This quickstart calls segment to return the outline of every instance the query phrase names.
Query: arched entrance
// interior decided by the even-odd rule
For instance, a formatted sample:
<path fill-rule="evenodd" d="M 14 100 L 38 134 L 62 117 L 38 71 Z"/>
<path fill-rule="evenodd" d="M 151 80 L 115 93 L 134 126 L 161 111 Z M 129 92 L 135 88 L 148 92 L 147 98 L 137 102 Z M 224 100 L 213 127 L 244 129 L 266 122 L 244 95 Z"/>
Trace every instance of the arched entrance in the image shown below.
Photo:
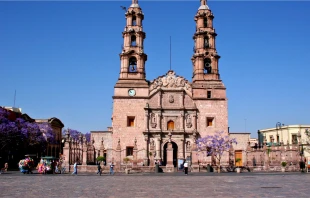
<path fill-rule="evenodd" d="M 178 163 L 177 165 L 177 159 L 178 147 L 176 143 L 172 141 L 171 144 L 172 144 L 173 152 L 173 163 L 174 167 L 177 167 Z M 168 142 L 166 143 L 165 144 L 163 150 L 163 160 L 162 165 L 165 166 L 167 165 L 167 146 L 169 142 Z"/>

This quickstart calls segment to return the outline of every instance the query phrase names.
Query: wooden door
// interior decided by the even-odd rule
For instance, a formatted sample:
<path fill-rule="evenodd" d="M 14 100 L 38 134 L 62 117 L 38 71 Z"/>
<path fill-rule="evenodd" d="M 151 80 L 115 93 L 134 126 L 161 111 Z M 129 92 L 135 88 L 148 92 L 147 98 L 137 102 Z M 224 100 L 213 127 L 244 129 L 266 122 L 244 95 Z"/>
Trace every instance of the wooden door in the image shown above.
<path fill-rule="evenodd" d="M 235 151 L 235 165 L 238 166 L 242 166 L 243 162 L 242 164 L 242 151 Z"/>

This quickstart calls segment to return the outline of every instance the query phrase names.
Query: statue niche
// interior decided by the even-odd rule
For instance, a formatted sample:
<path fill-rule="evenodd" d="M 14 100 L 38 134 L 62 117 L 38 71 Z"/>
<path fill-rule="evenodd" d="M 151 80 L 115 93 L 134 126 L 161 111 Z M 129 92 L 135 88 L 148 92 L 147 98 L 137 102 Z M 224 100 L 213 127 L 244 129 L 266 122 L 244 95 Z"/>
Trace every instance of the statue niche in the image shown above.
<path fill-rule="evenodd" d="M 153 139 L 151 139 L 150 144 L 150 150 L 154 150 L 155 148 L 155 143 Z"/>
<path fill-rule="evenodd" d="M 187 128 L 191 128 L 192 126 L 192 119 L 190 114 L 186 114 L 186 124 Z"/>
<path fill-rule="evenodd" d="M 157 124 L 156 123 L 156 116 L 153 112 L 151 115 L 151 126 L 152 128 L 156 128 Z"/>
<path fill-rule="evenodd" d="M 191 145 L 190 141 L 187 141 L 186 146 L 186 151 L 189 152 L 191 151 Z"/>

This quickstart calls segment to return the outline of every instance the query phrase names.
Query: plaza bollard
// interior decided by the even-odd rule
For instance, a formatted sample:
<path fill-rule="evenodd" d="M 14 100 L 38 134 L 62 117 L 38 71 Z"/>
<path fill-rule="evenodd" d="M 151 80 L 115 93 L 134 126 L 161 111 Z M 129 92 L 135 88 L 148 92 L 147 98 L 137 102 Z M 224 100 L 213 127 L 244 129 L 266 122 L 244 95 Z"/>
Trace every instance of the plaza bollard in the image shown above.
<path fill-rule="evenodd" d="M 159 173 L 159 165 L 157 163 L 155 166 L 155 173 Z"/>
<path fill-rule="evenodd" d="M 209 163 L 207 166 L 207 172 L 211 172 L 211 167 Z"/>

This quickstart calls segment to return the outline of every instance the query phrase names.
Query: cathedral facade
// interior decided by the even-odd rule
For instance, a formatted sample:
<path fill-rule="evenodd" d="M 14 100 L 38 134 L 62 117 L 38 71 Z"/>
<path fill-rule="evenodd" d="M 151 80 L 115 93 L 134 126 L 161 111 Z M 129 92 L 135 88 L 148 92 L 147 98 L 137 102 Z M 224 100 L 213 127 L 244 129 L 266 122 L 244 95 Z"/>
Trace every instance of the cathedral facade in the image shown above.
<path fill-rule="evenodd" d="M 200 0 L 200 6 L 195 16 L 196 32 L 192 32 L 195 46 L 194 53 L 191 58 L 192 62 L 193 75 L 191 80 L 178 75 L 176 71 L 169 70 L 161 76 L 150 81 L 146 79 L 146 69 L 147 55 L 144 51 L 144 40 L 146 36 L 142 25 L 144 14 L 137 0 L 133 0 L 126 12 L 126 25 L 122 33 L 124 41 L 123 48 L 120 54 L 120 73 L 119 78 L 114 87 L 112 122 L 112 126 L 109 131 L 109 138 L 104 140 L 104 144 L 109 143 L 105 148 L 105 153 L 107 160 L 122 164 L 123 158 L 131 158 L 136 165 L 150 166 L 157 162 L 163 166 L 178 167 L 185 159 L 190 160 L 192 167 L 203 161 L 210 161 L 209 157 L 197 155 L 196 140 L 200 137 L 213 134 L 218 131 L 224 131 L 228 136 L 228 114 L 226 88 L 221 80 L 218 65 L 220 57 L 217 53 L 215 39 L 217 35 L 213 26 L 214 17 L 205 0 Z M 102 136 L 92 133 L 94 141 L 100 146 Z"/>

